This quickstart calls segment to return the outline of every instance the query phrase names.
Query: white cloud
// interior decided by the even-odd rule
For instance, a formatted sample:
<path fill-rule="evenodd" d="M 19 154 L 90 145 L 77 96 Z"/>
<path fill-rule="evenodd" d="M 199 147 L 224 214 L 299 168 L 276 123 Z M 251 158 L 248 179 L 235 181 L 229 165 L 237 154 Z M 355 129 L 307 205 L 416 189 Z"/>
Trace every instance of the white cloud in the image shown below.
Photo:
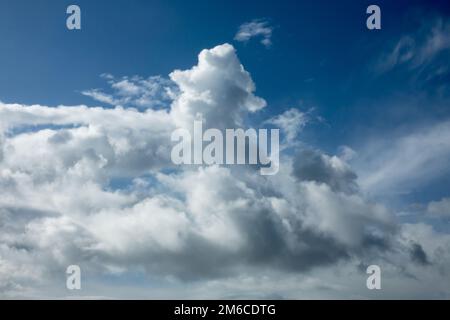
<path fill-rule="evenodd" d="M 291 108 L 283 113 L 272 118 L 267 121 L 266 123 L 275 125 L 280 128 L 285 132 L 286 136 L 286 143 L 292 143 L 296 139 L 298 135 L 301 131 L 307 124 L 309 122 L 309 118 L 308 114 L 301 112 L 295 108 Z"/>
<path fill-rule="evenodd" d="M 428 214 L 438 217 L 450 217 L 450 198 L 444 198 L 439 201 L 433 201 L 429 203 L 426 210 Z"/>
<path fill-rule="evenodd" d="M 0 163 L 3 159 L 3 154 L 4 150 L 3 152 L 4 142 L 3 133 L 4 132 L 0 131 Z"/>
<path fill-rule="evenodd" d="M 336 156 L 331 157 L 316 150 L 302 150 L 297 154 L 294 166 L 294 174 L 300 181 L 313 181 L 327 184 L 332 190 L 343 192 L 350 194 L 356 192 L 358 188 L 356 181 L 357 176 L 345 161 Z"/>
<path fill-rule="evenodd" d="M 119 79 L 114 78 L 112 75 L 106 74 L 101 76 L 107 80 L 112 89 L 113 89 L 111 93 L 107 93 L 100 89 L 93 89 L 81 91 L 83 95 L 90 97 L 97 101 L 108 104 L 113 106 L 132 107 L 140 109 L 168 107 L 175 93 L 173 92 L 174 86 L 172 82 L 160 76 L 154 76 L 146 78 L 147 79 L 138 76 L 128 77 L 123 77 Z"/>
<path fill-rule="evenodd" d="M 421 83 L 426 83 L 434 80 L 434 87 L 436 87 L 436 81 L 441 82 L 445 85 L 446 81 L 445 74 L 449 73 L 447 62 L 450 49 L 450 19 L 437 18 L 433 20 L 426 20 L 422 23 L 422 27 L 413 34 L 408 34 L 401 37 L 393 47 L 389 51 L 382 55 L 376 65 L 376 72 L 381 73 L 388 72 L 398 67 L 403 67 L 412 72 L 414 80 L 420 80 Z"/>
<path fill-rule="evenodd" d="M 251 166 L 173 167 L 170 158 L 170 135 L 176 126 L 188 126 L 195 117 L 202 117 L 208 126 L 222 128 L 244 125 L 247 116 L 265 107 L 265 101 L 254 95 L 255 87 L 250 75 L 240 63 L 232 46 L 226 44 L 200 52 L 198 64 L 189 70 L 172 72 L 171 79 L 180 89 L 169 109 L 140 111 L 129 108 L 50 107 L 38 105 L 0 104 L 1 150 L 0 167 L 0 297 L 64 297 L 64 271 L 69 264 L 80 264 L 87 283 L 82 294 L 91 296 L 162 297 L 173 298 L 188 287 L 196 298 L 209 297 L 212 288 L 218 297 L 299 297 L 306 288 L 311 295 L 337 297 L 341 294 L 369 296 L 369 292 L 359 290 L 366 280 L 356 266 L 377 260 L 385 263 L 391 279 L 399 279 L 398 288 L 410 285 L 410 278 L 402 276 L 405 271 L 396 269 L 397 265 L 405 266 L 407 272 L 426 280 L 426 288 L 448 281 L 448 272 L 425 275 L 424 268 L 441 267 L 450 259 L 444 250 L 450 241 L 444 236 L 415 225 L 406 230 L 395 223 L 389 210 L 379 204 L 368 202 L 358 191 L 355 174 L 343 159 L 316 151 L 311 154 L 294 152 L 283 155 L 279 173 L 271 177 L 262 176 Z M 120 277 L 124 280 L 141 273 L 147 289 L 127 286 L 123 292 L 121 285 L 107 281 L 108 277 Z M 133 96 L 140 90 L 123 80 L 114 83 L 118 95 Z M 301 117 L 292 123 L 285 119 L 286 114 L 274 118 L 293 134 L 301 125 Z M 386 296 L 400 297 L 411 292 L 397 291 L 397 287 L 386 290 Z M 335 272 L 341 272 L 342 276 L 332 279 Z M 408 231 L 418 227 L 422 232 Z"/>
<path fill-rule="evenodd" d="M 245 114 L 258 111 L 266 106 L 265 100 L 254 95 L 255 85 L 250 75 L 241 64 L 233 47 L 227 43 L 208 50 L 203 50 L 198 57 L 198 64 L 191 69 L 182 71 L 176 70 L 170 74 L 171 80 L 179 87 L 180 93 L 176 98 L 171 107 L 171 114 L 177 125 L 181 127 L 189 128 L 198 117 L 203 118 L 206 126 L 221 129 L 243 127 L 243 118 Z"/>
<path fill-rule="evenodd" d="M 242 42 L 246 42 L 253 38 L 261 38 L 260 42 L 266 47 L 270 47 L 272 44 L 271 38 L 272 36 L 273 28 L 268 21 L 264 20 L 257 19 L 250 22 L 246 22 L 239 27 L 239 29 L 234 38 L 237 41 Z"/>
<path fill-rule="evenodd" d="M 444 174 L 448 173 L 448 160 L 450 156 L 450 122 L 444 121 L 397 136 L 384 136 L 372 141 L 367 141 L 364 147 L 359 153 L 355 162 L 360 178 L 360 182 L 363 189 L 375 195 L 388 195 L 406 193 L 410 192 L 415 186 L 423 185 Z"/>

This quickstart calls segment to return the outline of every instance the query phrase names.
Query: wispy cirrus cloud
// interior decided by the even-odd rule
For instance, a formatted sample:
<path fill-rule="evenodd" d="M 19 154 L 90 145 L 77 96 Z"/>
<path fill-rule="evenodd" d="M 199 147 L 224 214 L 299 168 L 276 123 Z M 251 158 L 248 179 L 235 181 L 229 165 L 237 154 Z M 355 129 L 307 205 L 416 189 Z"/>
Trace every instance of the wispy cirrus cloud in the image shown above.
<path fill-rule="evenodd" d="M 449 18 L 439 17 L 437 18 L 425 20 L 422 24 L 421 28 L 412 33 L 401 36 L 399 40 L 390 49 L 383 53 L 375 64 L 375 71 L 378 75 L 390 72 L 398 68 L 411 75 L 412 80 L 422 86 L 429 85 L 433 92 L 446 93 L 442 91 L 449 90 L 448 83 L 448 79 L 450 76 L 450 70 L 448 65 L 448 61 L 450 54 L 450 22 Z"/>
<path fill-rule="evenodd" d="M 372 140 L 367 140 L 364 147 L 360 151 L 355 161 L 360 173 L 360 182 L 365 190 L 371 193 L 389 195 L 402 193 L 406 194 L 416 187 L 430 182 L 442 175 L 450 173 L 448 162 L 450 155 L 450 121 L 445 121 L 420 128 L 414 128 L 409 132 L 393 137 L 381 136 Z"/>
<path fill-rule="evenodd" d="M 382 72 L 386 72 L 399 65 L 406 65 L 412 68 L 418 68 L 427 63 L 430 63 L 437 55 L 450 49 L 450 21 L 443 18 L 438 18 L 432 21 L 427 21 L 417 33 L 402 36 L 391 50 L 382 56 L 378 64 L 379 70 Z"/>
<path fill-rule="evenodd" d="M 448 62 L 450 54 L 450 19 L 445 16 L 433 16 L 420 20 L 419 26 L 396 38 L 377 58 L 371 69 L 378 77 L 393 77 L 394 83 L 389 82 L 389 91 L 395 94 L 381 99 L 379 105 L 384 105 L 379 117 L 388 123 L 392 118 L 399 124 L 382 132 L 374 127 L 371 135 L 365 138 L 352 163 L 359 176 L 359 182 L 364 191 L 376 196 L 401 197 L 422 190 L 441 178 L 450 174 L 447 160 L 450 155 L 450 126 L 448 108 L 450 93 L 450 71 Z"/>

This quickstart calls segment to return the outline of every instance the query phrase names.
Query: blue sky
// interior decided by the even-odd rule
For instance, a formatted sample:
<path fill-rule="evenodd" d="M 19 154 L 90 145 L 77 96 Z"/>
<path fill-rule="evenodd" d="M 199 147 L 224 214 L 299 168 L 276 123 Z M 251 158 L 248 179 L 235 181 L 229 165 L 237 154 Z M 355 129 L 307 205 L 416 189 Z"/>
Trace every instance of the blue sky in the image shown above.
<path fill-rule="evenodd" d="M 232 41 L 237 28 L 241 23 L 257 18 L 268 19 L 274 27 L 273 46 L 265 51 L 256 41 L 245 44 L 235 44 L 242 62 L 252 74 L 259 94 L 269 102 L 271 112 L 297 105 L 301 99 L 306 106 L 316 106 L 320 114 L 338 130 L 339 137 L 327 135 L 325 140 L 349 138 L 346 127 L 373 125 L 370 121 L 390 123 L 399 119 L 373 119 L 383 113 L 384 104 L 379 103 L 381 97 L 389 102 L 400 92 L 413 91 L 407 82 L 409 75 L 401 72 L 381 78 L 372 76 L 369 65 L 402 34 L 415 31 L 423 19 L 449 13 L 449 9 L 443 1 L 381 1 L 383 29 L 369 33 L 365 26 L 365 9 L 371 1 L 316 1 L 312 2 L 290 1 L 276 3 L 213 1 L 130 1 L 125 5 L 120 1 L 77 1 L 82 9 L 83 27 L 82 32 L 70 32 L 65 27 L 65 9 L 71 1 L 44 1 L 32 2 L 20 1 L 2 1 L 0 9 L 0 34 L 2 38 L 0 88 L 0 96 L 4 102 L 40 103 L 49 105 L 89 103 L 89 99 L 80 96 L 79 91 L 104 85 L 99 75 L 106 72 L 118 76 L 139 74 L 143 76 L 158 75 L 166 76 L 176 68 L 184 69 L 192 65 L 201 49 Z"/>
<path fill-rule="evenodd" d="M 450 263 L 435 252 L 450 248 L 450 17 L 449 1 L 287 1 L 178 1 L 38 0 L 0 0 L 0 116 L 0 170 L 0 191 L 31 205 L 25 209 L 45 215 L 61 211 L 61 217 L 74 219 L 83 232 L 55 236 L 46 220 L 28 227 L 47 231 L 61 243 L 89 243 L 86 248 L 63 247 L 68 256 L 83 259 L 97 250 L 99 264 L 88 259 L 90 270 L 109 270 L 88 275 L 93 279 L 135 285 L 134 274 L 145 275 L 148 270 L 157 284 L 170 289 L 174 284 L 158 276 L 198 277 L 195 272 L 184 274 L 176 265 L 196 269 L 203 258 L 195 256 L 188 261 L 172 254 L 178 244 L 177 237 L 146 238 L 155 220 L 175 231 L 181 225 L 190 231 L 183 219 L 165 220 L 158 216 L 154 220 L 146 221 L 139 208 L 171 215 L 182 207 L 188 214 L 202 216 L 202 210 L 214 210 L 197 194 L 217 187 L 218 191 L 210 196 L 225 207 L 234 199 L 234 192 L 222 189 L 229 185 L 236 189 L 248 184 L 250 191 L 269 203 L 277 192 L 288 207 L 315 211 L 325 221 L 331 217 L 315 206 L 322 202 L 343 217 L 329 230 L 326 222 L 310 226 L 313 234 L 327 234 L 357 251 L 355 260 L 364 264 L 371 260 L 357 250 L 366 249 L 362 230 L 372 223 L 388 234 L 394 229 L 401 230 L 392 247 L 409 255 L 406 243 L 421 243 L 431 264 L 442 267 Z M 246 91 L 245 98 L 262 97 L 268 104 L 256 113 L 248 112 L 241 116 L 249 118 L 247 124 L 259 126 L 278 121 L 282 127 L 287 116 L 296 116 L 296 144 L 287 144 L 287 163 L 293 163 L 293 174 L 300 181 L 292 186 L 284 171 L 275 183 L 286 182 L 274 190 L 259 180 L 248 180 L 240 171 L 228 173 L 241 184 L 234 185 L 225 171 L 213 169 L 179 172 L 164 167 L 160 147 L 173 123 L 177 104 L 192 93 L 181 88 L 178 97 L 167 99 L 161 89 L 165 86 L 181 86 L 184 81 L 168 75 L 180 69 L 190 78 L 203 49 L 230 64 L 233 74 L 256 84 L 256 92 Z M 111 95 L 112 103 L 93 99 L 93 93 L 108 92 L 123 79 L 140 82 L 151 76 L 158 93 L 149 97 L 164 100 L 156 109 L 165 109 L 166 113 L 121 110 L 117 106 L 127 95 Z M 238 41 L 236 35 L 240 27 L 249 22 L 264 23 L 270 44 L 264 45 L 260 36 L 251 37 L 248 41 Z M 66 8 L 71 4 L 80 5 L 82 15 L 82 30 L 70 31 L 66 28 Z M 375 3 L 381 7 L 382 30 L 368 30 L 366 8 Z M 169 249 L 163 252 L 128 238 L 128 230 L 116 230 L 123 223 L 149 242 L 165 243 Z M 337 249 L 324 238 L 310 236 L 332 265 Z M 19 197 L 10 181 L 21 187 L 23 173 L 35 184 L 36 190 L 25 187 Z M 388 293 L 388 297 L 402 297 L 401 290 L 411 288 L 407 279 Z M 228 88 L 229 83 L 199 75 L 212 82 L 210 90 Z M 7 195 L 0 202 L 0 209 L 21 210 L 10 204 Z M 160 267 L 141 258 L 154 255 L 164 260 Z M 113 221 L 96 230 L 89 226 L 106 217 Z M 249 79 L 235 71 L 238 60 L 251 75 Z M 211 186 L 203 174 L 213 172 L 219 186 Z M 101 111 L 89 108 L 55 109 L 60 106 L 102 106 Z M 281 288 L 267 295 L 296 296 Z M 101 283 L 91 294 L 102 294 L 109 284 Z M 386 219 L 384 209 L 400 224 L 393 227 Z M 54 187 L 54 197 L 42 202 L 35 200 L 49 196 L 49 186 Z M 80 201 L 66 195 L 81 188 Z M 405 265 L 386 253 L 382 260 Z M 122 221 L 121 212 L 142 222 Z M 333 254 L 323 253 L 322 243 L 334 248 Z M 248 203 L 258 203 L 265 213 L 268 205 L 251 198 Z M 34 145 L 38 150 L 35 158 L 25 152 Z M 281 260 L 285 268 L 306 268 Z M 243 270 L 251 274 L 255 266 L 252 260 Z M 309 170 L 311 179 L 302 180 L 302 170 Z M 250 243 L 254 256 L 258 259 L 258 245 Z M 218 261 L 228 261 L 230 256 L 217 254 Z M 354 211 L 364 211 L 364 218 L 352 216 Z M 273 237 L 271 231 L 261 226 L 261 233 Z M 202 236 L 213 243 L 216 239 L 206 232 Z M 198 179 L 199 190 L 187 186 Z M 111 229 L 119 234 L 117 242 L 110 235 Z M 224 295 L 233 295 L 240 290 L 230 292 L 220 287 Z M 231 54 L 225 43 L 231 44 L 237 52 Z M 419 278 L 424 270 L 409 270 Z M 294 194 L 302 189 L 301 204 Z M 225 243 L 239 243 L 238 235 Z M 297 251 L 286 255 L 297 261 Z M 299 153 L 299 145 L 312 152 Z M 281 201 L 271 209 L 285 208 Z M 217 94 L 216 101 L 230 101 Z M 201 248 L 215 248 L 209 241 Z M 33 112 L 27 106 L 42 105 Z M 66 147 L 59 147 L 61 140 L 68 143 Z M 62 218 L 54 224 L 69 223 Z M 427 285 L 432 296 L 432 280 Z M 349 296 L 359 290 L 349 288 Z M 129 276 L 116 278 L 122 271 Z M 0 271 L 0 297 L 3 276 Z M 129 251 L 120 252 L 131 243 Z M 299 119 L 305 116 L 304 128 Z M 227 116 L 226 110 L 216 118 Z M 445 249 L 436 248 L 441 241 Z M 218 70 L 228 76 L 228 70 Z M 45 255 L 53 249 L 43 249 Z M 193 111 L 198 107 L 191 101 Z"/>

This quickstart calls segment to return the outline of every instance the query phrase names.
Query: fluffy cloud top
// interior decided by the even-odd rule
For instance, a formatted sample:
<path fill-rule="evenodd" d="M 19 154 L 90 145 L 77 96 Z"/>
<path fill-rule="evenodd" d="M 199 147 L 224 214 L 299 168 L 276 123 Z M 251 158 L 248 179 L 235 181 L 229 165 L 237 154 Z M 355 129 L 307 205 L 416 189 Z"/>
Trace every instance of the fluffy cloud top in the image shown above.
<path fill-rule="evenodd" d="M 198 57 L 198 64 L 191 69 L 182 71 L 176 70 L 170 74 L 170 78 L 178 85 L 180 93 L 172 105 L 171 112 L 176 124 L 181 127 L 190 127 L 195 119 L 202 118 L 207 126 L 221 129 L 232 128 L 243 126 L 243 116 L 247 113 L 255 112 L 265 107 L 266 103 L 263 99 L 254 95 L 255 85 L 250 75 L 241 64 L 233 47 L 227 43 L 209 50 L 203 50 Z"/>

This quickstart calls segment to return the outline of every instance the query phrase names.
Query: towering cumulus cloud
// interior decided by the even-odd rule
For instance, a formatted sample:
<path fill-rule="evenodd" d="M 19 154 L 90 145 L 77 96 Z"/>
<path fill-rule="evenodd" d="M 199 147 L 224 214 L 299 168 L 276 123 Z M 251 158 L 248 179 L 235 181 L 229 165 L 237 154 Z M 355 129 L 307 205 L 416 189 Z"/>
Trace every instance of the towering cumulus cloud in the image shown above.
<path fill-rule="evenodd" d="M 265 107 L 267 103 L 262 99 L 254 95 L 255 87 L 250 75 L 241 64 L 233 47 L 227 43 L 209 50 L 204 50 L 200 53 L 198 65 L 189 70 L 182 71 L 176 70 L 170 74 L 171 79 L 179 86 L 181 93 L 172 104 L 171 114 L 177 124 L 183 127 L 192 125 L 195 119 L 202 116 L 207 126 L 221 129 L 232 128 L 243 125 L 243 115 L 249 112 L 255 112 Z"/>
<path fill-rule="evenodd" d="M 441 268 L 448 260 L 449 238 L 442 236 L 439 242 L 433 242 L 434 232 L 421 225 L 398 226 L 389 210 L 379 204 L 366 201 L 359 190 L 355 174 L 344 159 L 296 147 L 282 156 L 279 174 L 272 176 L 262 176 L 251 166 L 210 167 L 174 166 L 170 160 L 170 133 L 177 127 L 189 127 L 196 118 L 203 118 L 206 127 L 229 128 L 245 126 L 245 119 L 266 106 L 265 101 L 254 94 L 255 86 L 250 75 L 241 64 L 232 45 L 226 44 L 200 52 L 198 64 L 188 70 L 171 72 L 170 77 L 177 89 L 172 94 L 172 102 L 164 108 L 141 110 L 121 107 L 109 108 L 79 106 L 69 107 L 28 106 L 17 104 L 0 104 L 0 282 L 0 297 L 64 297 L 65 269 L 70 264 L 80 264 L 85 280 L 84 294 L 91 296 L 134 297 L 179 297 L 188 287 L 192 297 L 300 297 L 307 289 L 311 297 L 328 287 L 329 297 L 361 296 L 368 293 L 359 289 L 365 285 L 365 265 L 382 262 L 387 277 L 398 280 L 398 288 L 409 287 L 412 294 L 418 294 L 415 283 L 411 285 L 411 278 L 423 279 L 434 288 L 448 278 L 447 270 L 431 277 L 423 268 Z M 138 276 L 147 287 L 133 287 Z M 387 290 L 392 297 L 401 293 Z"/>

